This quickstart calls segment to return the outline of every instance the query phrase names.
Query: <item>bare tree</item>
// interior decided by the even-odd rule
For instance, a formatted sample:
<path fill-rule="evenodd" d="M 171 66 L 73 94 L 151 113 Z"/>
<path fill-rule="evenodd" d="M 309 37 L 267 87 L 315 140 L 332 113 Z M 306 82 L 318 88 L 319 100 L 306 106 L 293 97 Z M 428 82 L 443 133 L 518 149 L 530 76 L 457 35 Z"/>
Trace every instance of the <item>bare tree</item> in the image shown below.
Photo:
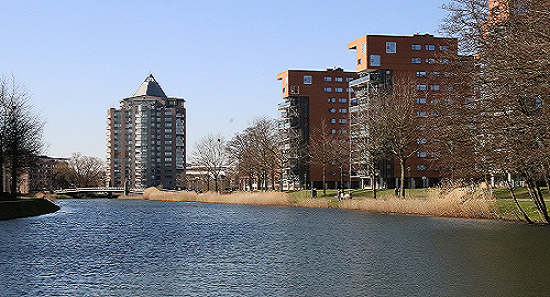
<path fill-rule="evenodd" d="M 78 152 L 71 155 L 65 162 L 61 162 L 57 168 L 57 174 L 62 181 L 71 186 L 80 188 L 105 186 L 105 164 L 103 160 L 99 158 L 91 156 L 85 156 Z"/>
<path fill-rule="evenodd" d="M 548 184 L 550 152 L 549 134 L 550 124 L 548 120 L 550 99 L 550 53 L 547 49 L 550 45 L 550 3 L 546 1 L 525 0 L 521 1 L 498 1 L 491 2 L 480 0 L 454 0 L 444 7 L 450 12 L 442 27 L 442 32 L 458 38 L 463 52 L 474 54 L 471 67 L 461 76 L 468 77 L 474 91 L 475 111 L 468 124 L 475 137 L 469 138 L 475 143 L 473 151 L 477 153 L 478 167 L 483 168 L 484 174 L 494 176 L 498 174 L 515 176 L 524 179 L 532 199 L 544 223 L 550 223 L 550 219 L 537 181 L 545 180 Z"/>
<path fill-rule="evenodd" d="M 258 164 L 255 157 L 257 148 L 252 140 L 251 135 L 247 134 L 245 129 L 245 132 L 237 133 L 227 144 L 227 148 L 231 163 L 234 169 L 234 173 L 237 178 L 246 177 L 249 190 L 253 190 L 253 182 L 258 166 Z"/>
<path fill-rule="evenodd" d="M 370 178 L 372 182 L 373 196 L 375 200 L 377 197 L 377 188 L 376 177 L 380 161 L 387 157 L 387 152 L 385 140 L 385 132 L 382 119 L 382 96 L 370 96 L 365 103 L 358 106 L 358 110 L 352 113 L 352 152 L 353 160 L 357 170 L 363 170 Z"/>
<path fill-rule="evenodd" d="M 327 181 L 327 170 L 333 161 L 335 152 L 334 143 L 332 142 L 333 138 L 330 134 L 330 130 L 326 124 L 327 120 L 326 119 L 322 121 L 321 126 L 317 128 L 317 130 L 312 133 L 312 137 L 309 143 L 309 158 L 310 164 L 314 166 L 322 169 L 323 176 L 322 180 L 323 186 L 323 194 L 326 195 Z"/>
<path fill-rule="evenodd" d="M 212 177 L 215 183 L 215 191 L 219 191 L 218 185 L 222 172 L 229 162 L 225 138 L 220 134 L 214 135 L 211 133 L 206 136 L 198 140 L 195 144 L 194 150 L 191 156 L 191 160 L 207 170 L 207 178 Z"/>
<path fill-rule="evenodd" d="M 278 131 L 275 120 L 262 118 L 253 119 L 253 123 L 242 132 L 236 134 L 228 144 L 228 150 L 237 173 L 243 176 L 247 176 L 250 190 L 252 187 L 252 181 L 255 176 L 258 180 L 258 186 L 266 191 L 267 188 L 267 182 L 271 180 L 271 188 L 275 189 L 277 180 L 280 176 L 285 160 L 285 156 L 280 148 L 282 139 L 282 134 Z"/>
<path fill-rule="evenodd" d="M 416 84 L 416 80 L 406 75 L 401 77 L 396 77 L 391 91 L 380 93 L 381 98 L 380 109 L 381 115 L 380 119 L 384 138 L 384 142 L 388 151 L 400 163 L 400 194 L 403 198 L 405 194 L 405 182 L 406 163 L 419 149 L 423 145 L 427 144 L 430 139 L 425 128 L 427 114 L 420 114 L 415 106 L 417 94 Z"/>
<path fill-rule="evenodd" d="M 0 169 L 6 166 L 10 174 L 10 190 L 12 198 L 16 196 L 18 179 L 23 172 L 36 164 L 37 156 L 42 153 L 44 146 L 42 131 L 43 132 L 44 121 L 36 114 L 32 110 L 33 106 L 29 102 L 30 97 L 26 92 L 23 85 L 16 82 L 13 76 L 10 78 L 0 78 Z M 0 173 L 0 178 L 4 178 Z"/>

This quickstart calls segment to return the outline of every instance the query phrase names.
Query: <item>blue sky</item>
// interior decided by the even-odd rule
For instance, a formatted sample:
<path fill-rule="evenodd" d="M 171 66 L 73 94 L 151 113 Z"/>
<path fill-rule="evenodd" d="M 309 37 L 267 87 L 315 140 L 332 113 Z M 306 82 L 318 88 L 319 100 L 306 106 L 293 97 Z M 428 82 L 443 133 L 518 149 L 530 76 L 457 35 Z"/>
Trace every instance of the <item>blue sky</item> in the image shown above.
<path fill-rule="evenodd" d="M 14 74 L 32 96 L 31 102 L 46 121 L 44 136 L 50 156 L 65 157 L 74 152 L 105 158 L 106 150 L 106 116 L 108 107 L 117 107 L 120 99 L 133 95 L 148 74 L 153 74 L 168 96 L 185 97 L 188 116 L 188 146 L 190 152 L 195 141 L 211 132 L 220 133 L 229 138 L 246 127 L 254 118 L 264 116 L 273 118 L 277 117 L 277 103 L 282 101 L 280 84 L 275 75 L 288 69 L 322 69 L 339 65 L 347 70 L 355 70 L 355 52 L 347 50 L 347 43 L 367 34 L 411 35 L 415 33 L 436 33 L 441 19 L 447 14 L 438 7 L 449 1 L 371 0 L 349 0 L 217 1 L 154 0 L 96 1 L 27 0 L 23 1 L 2 1 L 0 12 L 0 75 Z"/>

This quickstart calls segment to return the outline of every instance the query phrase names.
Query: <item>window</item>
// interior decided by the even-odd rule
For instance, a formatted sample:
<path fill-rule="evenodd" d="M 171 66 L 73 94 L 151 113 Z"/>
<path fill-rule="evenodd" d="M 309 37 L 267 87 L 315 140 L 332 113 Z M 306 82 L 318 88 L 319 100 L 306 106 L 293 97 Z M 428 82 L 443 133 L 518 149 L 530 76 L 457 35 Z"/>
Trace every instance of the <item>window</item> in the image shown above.
<path fill-rule="evenodd" d="M 418 138 L 417 141 L 418 144 L 423 144 L 427 143 L 427 139 L 425 138 Z"/>
<path fill-rule="evenodd" d="M 336 124 L 337 120 L 336 122 L 336 119 L 332 119 L 329 121 L 333 124 Z"/>
<path fill-rule="evenodd" d="M 431 104 L 435 104 L 439 103 L 439 99 L 438 98 L 434 98 L 432 99 L 431 100 Z"/>
<path fill-rule="evenodd" d="M 336 99 L 334 98 L 329 98 L 328 101 L 330 103 L 332 103 L 336 102 Z"/>
<path fill-rule="evenodd" d="M 332 88 L 330 87 L 325 87 L 324 90 L 324 92 L 332 92 Z"/>
<path fill-rule="evenodd" d="M 304 79 L 304 84 L 312 84 L 312 76 L 307 76 L 307 75 L 303 77 Z"/>
<path fill-rule="evenodd" d="M 345 119 L 339 119 L 339 123 L 342 124 L 348 123 L 347 122 L 347 120 Z"/>
<path fill-rule="evenodd" d="M 425 158 L 427 157 L 427 153 L 425 152 L 417 152 L 417 156 L 420 158 Z"/>
<path fill-rule="evenodd" d="M 347 102 L 347 98 L 339 98 L 339 103 L 346 103 Z"/>
<path fill-rule="evenodd" d="M 358 59 L 357 62 L 358 65 L 361 65 L 362 63 L 362 59 Z"/>
<path fill-rule="evenodd" d="M 386 53 L 396 53 L 396 43 L 394 42 L 386 42 Z"/>
<path fill-rule="evenodd" d="M 452 86 L 446 86 L 445 89 L 445 91 L 454 91 L 454 87 Z"/>
<path fill-rule="evenodd" d="M 422 63 L 422 59 L 420 58 L 412 58 L 412 63 L 415 64 L 420 64 Z"/>
<path fill-rule="evenodd" d="M 350 78 L 346 78 L 346 82 L 349 82 L 353 80 L 353 78 L 349 77 Z"/>
<path fill-rule="evenodd" d="M 418 111 L 416 116 L 419 117 L 426 117 L 427 115 L 425 111 Z"/>
<path fill-rule="evenodd" d="M 345 129 L 339 129 L 339 134 L 347 134 L 347 130 Z"/>
<path fill-rule="evenodd" d="M 542 108 L 542 103 L 541 99 L 537 99 L 539 98 L 535 99 L 535 107 L 538 108 Z"/>
<path fill-rule="evenodd" d="M 439 112 L 435 111 L 431 111 L 431 116 L 434 117 L 438 117 L 439 116 Z"/>
<path fill-rule="evenodd" d="M 427 85 L 417 85 L 417 90 L 420 91 L 426 91 L 427 89 Z"/>
<path fill-rule="evenodd" d="M 413 44 L 412 46 L 412 50 L 419 51 L 423 48 L 422 47 L 420 44 Z"/>
<path fill-rule="evenodd" d="M 370 55 L 370 66 L 381 66 L 381 62 L 380 55 Z"/>
<path fill-rule="evenodd" d="M 354 92 L 353 88 L 346 88 L 346 92 L 348 92 L 349 94 L 349 92 L 353 93 Z"/>
<path fill-rule="evenodd" d="M 444 59 L 441 59 L 441 63 L 444 64 L 449 64 L 450 63 L 450 59 L 446 58 L 442 58 Z"/>
<path fill-rule="evenodd" d="M 426 58 L 426 63 L 429 64 L 434 64 L 436 63 L 436 59 L 434 58 L 428 58 L 427 60 Z"/>
<path fill-rule="evenodd" d="M 435 45 L 426 45 L 426 50 L 429 51 L 435 51 Z"/>
<path fill-rule="evenodd" d="M 427 166 L 425 165 L 417 165 L 417 170 L 420 171 L 425 171 L 427 170 Z"/>
<path fill-rule="evenodd" d="M 448 45 L 440 45 L 440 51 L 448 51 L 450 48 Z"/>
<path fill-rule="evenodd" d="M 350 103 L 353 104 L 357 104 L 358 102 L 357 98 L 352 98 L 351 100 L 350 98 Z"/>
<path fill-rule="evenodd" d="M 339 110 L 339 114 L 340 113 L 344 114 L 347 113 L 347 109 L 345 108 L 340 108 Z"/>
<path fill-rule="evenodd" d="M 324 77 L 324 81 L 327 82 L 331 82 L 332 80 L 332 78 L 330 77 Z"/>
<path fill-rule="evenodd" d="M 441 75 L 441 73 L 436 71 L 437 72 L 431 72 L 431 75 L 435 77 L 440 77 Z"/>
<path fill-rule="evenodd" d="M 337 88 L 339 87 L 335 88 L 335 92 L 343 92 L 343 88 Z"/>
<path fill-rule="evenodd" d="M 440 89 L 440 85 L 430 85 L 430 90 L 433 91 L 439 91 Z"/>
<path fill-rule="evenodd" d="M 427 72 L 425 71 L 417 71 L 417 77 L 425 77 L 427 76 Z"/>
<path fill-rule="evenodd" d="M 336 134 L 337 132 L 337 130 L 335 129 L 331 129 L 331 134 Z"/>
<path fill-rule="evenodd" d="M 425 98 L 417 98 L 417 104 L 425 104 L 427 103 L 427 99 Z"/>
<path fill-rule="evenodd" d="M 363 53 L 363 55 L 366 51 L 366 43 L 362 43 L 361 46 L 361 53 Z"/>
<path fill-rule="evenodd" d="M 343 80 L 343 78 L 341 77 L 336 77 L 335 80 L 337 82 L 342 82 Z"/>
<path fill-rule="evenodd" d="M 333 108 L 328 111 L 331 113 L 336 113 L 336 109 L 334 108 Z"/>

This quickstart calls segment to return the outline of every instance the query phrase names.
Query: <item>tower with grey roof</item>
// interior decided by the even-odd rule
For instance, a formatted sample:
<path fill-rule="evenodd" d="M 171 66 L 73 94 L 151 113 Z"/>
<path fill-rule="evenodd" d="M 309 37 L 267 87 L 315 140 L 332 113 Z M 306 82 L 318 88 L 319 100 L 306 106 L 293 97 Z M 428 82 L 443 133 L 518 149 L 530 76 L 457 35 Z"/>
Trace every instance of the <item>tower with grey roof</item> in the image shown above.
<path fill-rule="evenodd" d="M 184 98 L 168 97 L 153 76 L 149 74 L 133 96 L 120 100 L 120 108 L 109 108 L 107 119 L 107 177 L 109 186 L 114 187 L 146 188 L 156 186 L 162 186 L 168 189 L 177 189 L 177 177 L 185 172 L 186 138 L 186 115 L 185 102 Z"/>

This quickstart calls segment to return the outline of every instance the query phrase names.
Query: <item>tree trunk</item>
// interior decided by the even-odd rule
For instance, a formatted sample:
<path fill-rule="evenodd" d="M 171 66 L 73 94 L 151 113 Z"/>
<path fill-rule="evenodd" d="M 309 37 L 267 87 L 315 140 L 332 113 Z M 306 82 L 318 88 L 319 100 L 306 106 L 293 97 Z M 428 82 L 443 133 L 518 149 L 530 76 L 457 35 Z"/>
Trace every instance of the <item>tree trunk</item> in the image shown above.
<path fill-rule="evenodd" d="M 549 224 L 550 222 L 550 218 L 548 214 L 547 209 L 541 194 L 540 190 L 533 179 L 526 175 L 526 178 L 527 188 L 531 197 L 544 224 Z"/>
<path fill-rule="evenodd" d="M 17 196 L 17 183 L 18 177 L 17 175 L 19 166 L 18 163 L 18 159 L 17 157 L 13 157 L 11 163 L 11 187 L 10 187 L 12 199 L 13 198 L 15 199 Z"/>
<path fill-rule="evenodd" d="M 532 221 L 521 207 L 518 201 L 513 188 L 510 182 L 511 181 L 507 181 L 508 189 L 513 199 L 516 206 L 525 219 L 529 224 L 533 224 L 533 221 Z"/>
<path fill-rule="evenodd" d="M 400 195 L 403 199 L 405 196 L 405 160 L 401 159 L 400 160 Z"/>
<path fill-rule="evenodd" d="M 326 196 L 326 166 L 323 166 L 323 195 Z"/>
<path fill-rule="evenodd" d="M 376 199 L 377 199 L 376 181 L 376 175 L 374 161 L 372 161 L 372 163 L 370 165 L 371 168 L 370 169 L 371 178 L 373 194 L 373 198 Z"/>

